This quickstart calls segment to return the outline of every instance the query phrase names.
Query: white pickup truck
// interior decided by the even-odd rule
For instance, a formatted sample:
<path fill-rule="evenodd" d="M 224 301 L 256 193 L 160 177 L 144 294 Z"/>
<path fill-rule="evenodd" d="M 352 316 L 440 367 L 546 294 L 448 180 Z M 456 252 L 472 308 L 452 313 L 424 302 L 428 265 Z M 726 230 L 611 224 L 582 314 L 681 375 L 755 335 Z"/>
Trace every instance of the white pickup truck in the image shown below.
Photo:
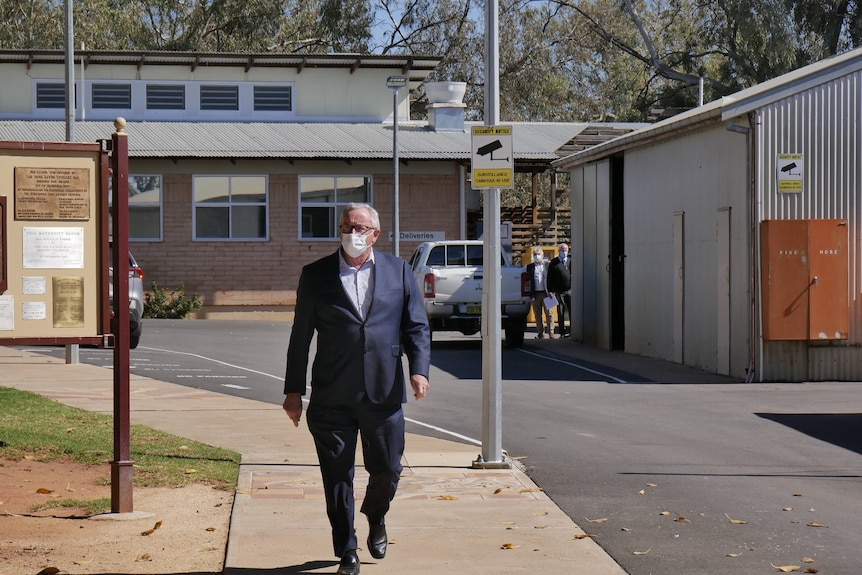
<path fill-rule="evenodd" d="M 479 240 L 447 240 L 421 243 L 414 251 L 409 261 L 423 297 L 426 311 L 432 331 L 458 331 L 466 335 L 476 334 L 481 329 L 481 299 L 483 288 L 483 243 Z M 501 271 L 501 315 L 506 345 L 513 347 L 522 347 L 530 305 L 529 279 L 522 268 L 508 265 L 504 256 Z"/>

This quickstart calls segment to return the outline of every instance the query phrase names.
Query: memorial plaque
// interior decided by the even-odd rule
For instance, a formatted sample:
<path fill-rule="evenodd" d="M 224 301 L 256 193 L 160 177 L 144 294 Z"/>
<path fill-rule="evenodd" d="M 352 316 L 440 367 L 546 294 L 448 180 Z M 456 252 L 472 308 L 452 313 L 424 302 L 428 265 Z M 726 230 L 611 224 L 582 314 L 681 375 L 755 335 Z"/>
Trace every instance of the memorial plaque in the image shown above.
<path fill-rule="evenodd" d="M 37 221 L 90 221 L 90 170 L 86 168 L 45 168 L 15 167 L 15 219 Z"/>
<path fill-rule="evenodd" d="M 61 277 L 53 277 L 53 328 L 76 328 L 84 326 L 84 278 L 73 276 Z"/>

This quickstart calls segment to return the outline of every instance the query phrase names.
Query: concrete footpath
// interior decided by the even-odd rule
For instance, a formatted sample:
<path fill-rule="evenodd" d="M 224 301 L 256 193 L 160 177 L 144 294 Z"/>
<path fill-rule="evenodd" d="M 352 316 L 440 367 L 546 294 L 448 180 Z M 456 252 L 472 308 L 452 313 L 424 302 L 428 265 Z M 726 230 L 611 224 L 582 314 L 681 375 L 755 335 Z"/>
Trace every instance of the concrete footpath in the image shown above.
<path fill-rule="evenodd" d="M 539 573 L 546 574 L 621 575 L 625 573 L 591 538 L 577 539 L 584 532 L 549 499 L 520 468 L 493 471 L 470 468 L 477 454 L 477 447 L 408 433 L 403 473 L 398 494 L 387 519 L 390 544 L 386 559 L 376 561 L 362 548 L 359 553 L 363 575 L 402 575 L 406 573 L 509 574 Z M 211 445 L 227 448 L 242 453 L 242 463 L 232 514 L 224 574 L 238 575 L 249 573 L 295 574 L 332 573 L 336 570 L 319 473 L 311 437 L 304 425 L 295 429 L 279 406 L 205 391 L 131 375 L 131 421 Z M 0 345 L 0 385 L 30 391 L 84 410 L 113 413 L 113 376 L 111 370 L 82 364 L 68 365 L 57 359 Z M 589 349 L 562 340 L 531 340 L 527 343 L 575 356 Z M 361 500 L 367 476 L 360 464 L 357 468 L 357 500 Z M 364 546 L 367 528 L 361 515 L 356 522 L 360 546 Z M 668 364 L 653 362 L 656 370 Z M 627 368 L 638 374 L 640 365 Z"/>

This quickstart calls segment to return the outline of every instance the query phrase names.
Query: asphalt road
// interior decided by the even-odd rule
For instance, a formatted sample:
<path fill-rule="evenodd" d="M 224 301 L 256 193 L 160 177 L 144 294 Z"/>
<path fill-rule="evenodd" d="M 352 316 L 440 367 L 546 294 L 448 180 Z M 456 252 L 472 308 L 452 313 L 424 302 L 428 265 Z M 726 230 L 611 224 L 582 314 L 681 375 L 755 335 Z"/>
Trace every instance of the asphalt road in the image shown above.
<path fill-rule="evenodd" d="M 527 347 L 522 350 L 503 350 L 503 446 L 511 456 L 520 459 L 540 487 L 631 574 L 750 574 L 782 572 L 777 568 L 797 566 L 800 573 L 853 574 L 862 572 L 860 521 L 862 510 L 862 417 L 857 406 L 862 388 L 858 383 L 672 385 L 648 383 L 643 375 L 619 372 L 611 366 L 578 363 Z M 274 403 L 282 402 L 281 384 L 290 325 L 278 322 L 149 320 L 140 347 L 132 352 L 132 372 L 140 375 Z M 435 339 L 432 354 L 431 395 L 420 402 L 410 401 L 405 408 L 409 431 L 475 444 L 480 451 L 482 375 L 481 343 L 477 337 L 452 336 Z M 82 361 L 111 366 L 110 350 L 81 349 Z"/>

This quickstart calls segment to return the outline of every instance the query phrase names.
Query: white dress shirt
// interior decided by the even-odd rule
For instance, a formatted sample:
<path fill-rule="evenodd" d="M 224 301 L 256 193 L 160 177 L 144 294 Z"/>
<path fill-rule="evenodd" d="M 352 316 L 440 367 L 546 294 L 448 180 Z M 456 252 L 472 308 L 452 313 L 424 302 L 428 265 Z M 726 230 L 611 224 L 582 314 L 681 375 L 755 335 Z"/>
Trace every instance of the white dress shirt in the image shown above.
<path fill-rule="evenodd" d="M 346 262 L 340 250 L 339 255 L 340 266 L 339 274 L 345 292 L 362 318 L 366 317 L 371 304 L 374 288 L 374 253 L 372 248 L 369 258 L 357 269 Z"/>

